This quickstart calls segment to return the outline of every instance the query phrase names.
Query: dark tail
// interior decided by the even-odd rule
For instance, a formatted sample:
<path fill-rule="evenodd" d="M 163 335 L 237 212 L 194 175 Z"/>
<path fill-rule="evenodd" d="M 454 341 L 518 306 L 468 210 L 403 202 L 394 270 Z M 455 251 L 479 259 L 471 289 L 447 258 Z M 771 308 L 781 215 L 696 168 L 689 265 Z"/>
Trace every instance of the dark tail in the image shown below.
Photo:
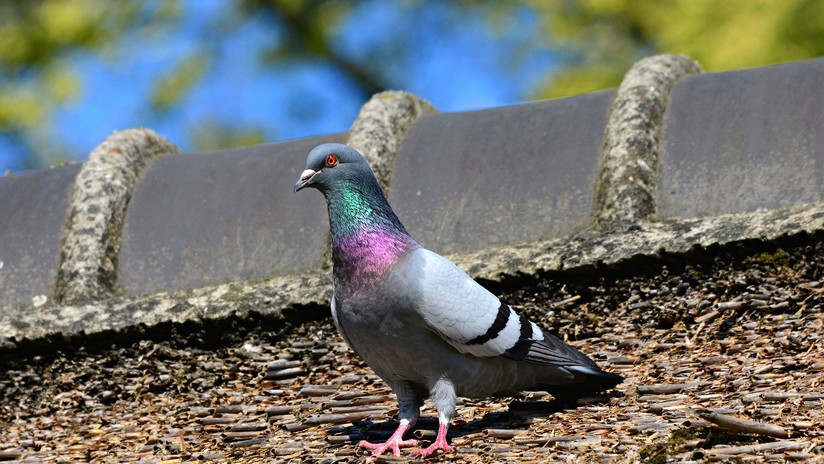
<path fill-rule="evenodd" d="M 604 371 L 597 367 L 576 365 L 574 366 L 564 366 L 564 369 L 574 374 L 575 378 L 573 382 L 562 385 L 545 385 L 541 387 L 558 399 L 574 399 L 600 392 L 613 388 L 625 380 L 622 376 L 612 373 Z"/>

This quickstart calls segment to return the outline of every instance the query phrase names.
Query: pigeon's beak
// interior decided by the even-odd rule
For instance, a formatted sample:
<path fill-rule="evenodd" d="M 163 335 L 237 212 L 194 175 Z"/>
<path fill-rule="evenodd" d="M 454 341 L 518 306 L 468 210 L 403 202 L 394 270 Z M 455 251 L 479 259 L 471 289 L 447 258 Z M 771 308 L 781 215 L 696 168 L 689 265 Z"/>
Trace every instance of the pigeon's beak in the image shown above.
<path fill-rule="evenodd" d="M 312 180 L 320 171 L 315 171 L 311 169 L 306 169 L 300 176 L 299 180 L 295 183 L 294 190 L 295 193 L 299 191 L 310 184 L 311 184 Z"/>

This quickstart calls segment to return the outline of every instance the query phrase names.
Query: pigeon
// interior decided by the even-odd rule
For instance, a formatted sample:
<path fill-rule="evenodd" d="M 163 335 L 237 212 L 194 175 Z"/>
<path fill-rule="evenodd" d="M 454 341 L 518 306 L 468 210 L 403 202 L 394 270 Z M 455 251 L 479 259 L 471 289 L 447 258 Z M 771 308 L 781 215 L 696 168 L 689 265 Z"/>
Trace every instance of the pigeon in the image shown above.
<path fill-rule="evenodd" d="M 418 446 L 418 442 L 403 437 L 417 422 L 424 399 L 430 398 L 438 413 L 438 432 L 435 440 L 430 446 L 412 451 L 413 455 L 426 457 L 438 452 L 454 451 L 447 441 L 447 430 L 456 410 L 457 396 L 479 398 L 517 391 L 547 391 L 558 397 L 577 397 L 612 388 L 624 380 L 621 376 L 601 370 L 590 358 L 548 333 L 501 301 L 446 258 L 424 248 L 412 238 L 393 211 L 368 164 L 358 151 L 348 145 L 331 143 L 317 146 L 309 153 L 305 168 L 294 187 L 294 193 L 308 187 L 318 189 L 326 199 L 330 225 L 334 288 L 331 311 L 335 325 L 345 341 L 395 392 L 399 406 L 399 426 L 385 443 L 359 442 L 360 446 L 372 451 L 372 459 L 389 451 L 399 457 L 401 447 Z"/>

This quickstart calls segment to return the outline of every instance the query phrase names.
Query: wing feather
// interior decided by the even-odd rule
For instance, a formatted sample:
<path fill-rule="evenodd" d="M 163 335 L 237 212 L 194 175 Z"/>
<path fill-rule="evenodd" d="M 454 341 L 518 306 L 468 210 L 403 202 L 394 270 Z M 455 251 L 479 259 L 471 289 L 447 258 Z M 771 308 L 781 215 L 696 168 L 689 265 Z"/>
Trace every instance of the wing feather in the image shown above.
<path fill-rule="evenodd" d="M 559 365 L 577 365 L 581 363 L 576 351 L 558 342 L 543 343 L 547 337 L 539 327 L 501 301 L 451 262 L 435 253 L 424 249 L 419 249 L 412 253 L 405 263 L 406 268 L 405 277 L 416 289 L 412 305 L 429 327 L 458 351 L 481 357 L 502 356 L 512 359 Z M 584 355 L 579 357 L 588 360 Z"/>
<path fill-rule="evenodd" d="M 416 290 L 412 299 L 412 307 L 423 318 L 430 330 L 434 331 L 458 351 L 480 357 L 502 356 L 509 359 L 561 366 L 581 366 L 598 368 L 596 364 L 582 353 L 568 346 L 556 337 L 544 333 L 537 325 L 502 302 L 463 271 L 448 260 L 433 252 L 422 248 L 411 253 L 405 264 L 404 276 Z"/>

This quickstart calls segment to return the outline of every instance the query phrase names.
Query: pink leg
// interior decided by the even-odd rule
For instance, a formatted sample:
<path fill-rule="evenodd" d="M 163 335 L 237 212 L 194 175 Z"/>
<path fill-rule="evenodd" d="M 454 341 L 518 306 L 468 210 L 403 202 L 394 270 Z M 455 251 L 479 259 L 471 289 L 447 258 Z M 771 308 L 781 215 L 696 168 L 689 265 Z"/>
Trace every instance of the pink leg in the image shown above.
<path fill-rule="evenodd" d="M 403 435 L 407 432 L 410 427 L 410 422 L 405 419 L 400 421 L 398 428 L 385 443 L 372 443 L 362 439 L 358 446 L 373 450 L 372 458 L 379 456 L 385 453 L 387 449 L 391 449 L 395 456 L 400 456 L 400 447 L 413 446 L 419 445 L 418 444 L 417 440 L 403 440 Z"/>
<path fill-rule="evenodd" d="M 436 439 L 429 447 L 415 450 L 410 453 L 413 455 L 418 455 L 424 457 L 428 457 L 440 449 L 446 452 L 453 452 L 454 448 L 449 445 L 446 440 L 447 431 L 448 427 L 448 423 L 444 422 L 440 422 Z"/>

